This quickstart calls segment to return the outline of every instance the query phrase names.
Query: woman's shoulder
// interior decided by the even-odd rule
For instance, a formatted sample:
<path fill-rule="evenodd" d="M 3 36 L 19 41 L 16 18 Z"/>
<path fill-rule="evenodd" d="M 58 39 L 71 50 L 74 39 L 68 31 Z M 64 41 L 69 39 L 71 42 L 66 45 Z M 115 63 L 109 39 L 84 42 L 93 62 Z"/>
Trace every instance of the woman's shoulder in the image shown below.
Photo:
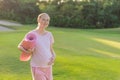
<path fill-rule="evenodd" d="M 52 34 L 52 32 L 48 31 L 47 32 L 47 33 L 50 37 Z"/>
<path fill-rule="evenodd" d="M 36 34 L 35 30 L 30 30 L 32 31 L 29 31 L 25 34 L 27 35 L 31 35 L 32 34 L 36 35 Z"/>
<path fill-rule="evenodd" d="M 33 33 L 33 34 L 37 32 L 34 30 L 32 30 L 27 33 Z"/>
<path fill-rule="evenodd" d="M 49 31 L 45 31 L 49 34 L 51 34 L 53 33 Z"/>
<path fill-rule="evenodd" d="M 45 32 L 50 34 L 52 32 L 49 31 L 47 31 Z"/>

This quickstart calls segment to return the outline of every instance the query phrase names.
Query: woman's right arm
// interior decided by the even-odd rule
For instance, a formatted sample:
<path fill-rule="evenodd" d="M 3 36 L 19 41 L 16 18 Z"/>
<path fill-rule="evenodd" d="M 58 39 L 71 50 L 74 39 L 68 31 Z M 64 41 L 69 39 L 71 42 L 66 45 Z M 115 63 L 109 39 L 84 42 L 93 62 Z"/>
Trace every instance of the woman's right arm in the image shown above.
<path fill-rule="evenodd" d="M 21 42 L 19 43 L 18 48 L 20 51 L 27 53 L 33 53 L 35 48 L 29 49 L 24 48 L 23 44 L 25 39 L 29 34 L 30 37 L 31 33 L 27 33 Z"/>
<path fill-rule="evenodd" d="M 21 46 L 23 45 L 18 45 L 18 49 L 23 52 L 28 53 L 33 53 L 35 49 L 36 48 L 30 49 L 26 49 L 23 47 Z"/>
<path fill-rule="evenodd" d="M 28 49 L 27 51 L 26 49 L 21 46 L 23 45 L 18 45 L 18 49 L 21 51 L 26 53 L 30 53 Z"/>

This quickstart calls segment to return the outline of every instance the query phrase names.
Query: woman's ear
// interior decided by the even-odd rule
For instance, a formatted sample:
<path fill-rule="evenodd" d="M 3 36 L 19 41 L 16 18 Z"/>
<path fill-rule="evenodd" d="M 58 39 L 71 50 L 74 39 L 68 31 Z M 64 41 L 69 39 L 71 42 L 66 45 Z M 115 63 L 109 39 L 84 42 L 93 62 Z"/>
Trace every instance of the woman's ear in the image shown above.
<path fill-rule="evenodd" d="M 37 22 L 39 22 L 39 16 L 37 19 Z"/>

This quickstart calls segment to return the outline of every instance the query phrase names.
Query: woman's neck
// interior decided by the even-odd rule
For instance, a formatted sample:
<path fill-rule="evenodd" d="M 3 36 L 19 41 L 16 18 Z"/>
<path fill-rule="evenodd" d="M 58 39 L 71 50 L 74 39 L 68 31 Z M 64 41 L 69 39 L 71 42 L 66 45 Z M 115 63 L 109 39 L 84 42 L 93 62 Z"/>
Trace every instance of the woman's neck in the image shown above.
<path fill-rule="evenodd" d="M 44 28 L 40 28 L 39 25 L 36 30 L 38 34 L 42 35 L 46 33 L 46 30 Z"/>

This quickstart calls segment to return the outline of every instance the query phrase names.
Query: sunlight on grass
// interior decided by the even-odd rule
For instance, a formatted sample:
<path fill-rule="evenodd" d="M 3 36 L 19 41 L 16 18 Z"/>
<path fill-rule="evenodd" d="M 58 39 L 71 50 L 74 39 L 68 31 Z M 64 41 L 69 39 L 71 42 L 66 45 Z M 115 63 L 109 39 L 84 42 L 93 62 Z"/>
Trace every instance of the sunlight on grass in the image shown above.
<path fill-rule="evenodd" d="M 115 48 L 120 49 L 120 42 L 109 40 L 98 38 L 93 38 L 93 40 L 97 41 L 110 46 Z"/>
<path fill-rule="evenodd" d="M 92 48 L 89 49 L 91 50 L 98 53 L 106 55 L 111 57 L 120 58 L 120 55 L 109 52 L 105 51 Z"/>
<path fill-rule="evenodd" d="M 120 52 L 120 39 L 119 34 L 115 33 L 116 31 L 117 30 L 113 30 L 113 32 L 108 31 L 108 29 L 98 31 L 94 29 L 94 31 L 90 30 L 69 29 L 64 28 L 49 27 L 48 31 L 49 30 L 52 31 L 55 38 L 55 41 L 54 48 L 57 56 L 56 57 L 55 63 L 53 67 L 53 72 L 54 80 L 119 80 L 120 78 Z M 16 31 L 12 32 L 1 32 L 0 35 L 0 61 L 0 80 L 32 80 L 32 79 L 29 62 L 20 62 L 19 60 L 20 52 L 17 48 L 17 46 L 26 33 L 30 30 L 34 29 L 37 26 L 35 25 L 24 25 L 24 26 L 17 29 Z M 91 39 L 92 37 L 92 41 Z"/>

